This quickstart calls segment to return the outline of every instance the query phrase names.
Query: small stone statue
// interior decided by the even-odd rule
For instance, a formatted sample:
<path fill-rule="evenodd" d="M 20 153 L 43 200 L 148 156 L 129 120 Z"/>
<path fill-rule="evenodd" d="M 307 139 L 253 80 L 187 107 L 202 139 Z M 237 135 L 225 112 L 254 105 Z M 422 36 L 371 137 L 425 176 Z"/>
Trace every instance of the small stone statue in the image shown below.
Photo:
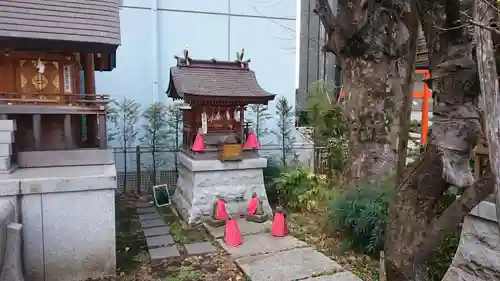
<path fill-rule="evenodd" d="M 213 227 L 220 227 L 224 225 L 227 218 L 226 204 L 227 202 L 219 195 L 217 195 L 214 202 L 212 206 L 212 213 L 210 219 L 206 220 L 207 224 Z"/>
<path fill-rule="evenodd" d="M 254 192 L 248 206 L 248 212 L 246 218 L 249 222 L 250 221 L 258 223 L 262 223 L 268 220 L 269 216 L 264 212 L 263 203 L 259 196 Z"/>

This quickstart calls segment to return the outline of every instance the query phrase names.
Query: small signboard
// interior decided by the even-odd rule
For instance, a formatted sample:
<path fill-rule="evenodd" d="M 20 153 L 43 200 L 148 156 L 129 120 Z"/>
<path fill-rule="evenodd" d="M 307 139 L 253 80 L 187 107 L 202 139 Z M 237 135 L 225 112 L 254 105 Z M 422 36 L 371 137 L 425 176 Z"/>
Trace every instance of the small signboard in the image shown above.
<path fill-rule="evenodd" d="M 157 207 L 162 207 L 167 206 L 171 204 L 170 195 L 168 190 L 168 186 L 165 184 L 161 184 L 163 185 L 159 185 L 153 186 L 153 191 L 154 201 Z"/>
<path fill-rule="evenodd" d="M 242 160 L 243 156 L 243 152 L 242 145 L 240 144 L 222 144 L 220 150 L 220 160 L 223 161 L 238 161 Z"/>

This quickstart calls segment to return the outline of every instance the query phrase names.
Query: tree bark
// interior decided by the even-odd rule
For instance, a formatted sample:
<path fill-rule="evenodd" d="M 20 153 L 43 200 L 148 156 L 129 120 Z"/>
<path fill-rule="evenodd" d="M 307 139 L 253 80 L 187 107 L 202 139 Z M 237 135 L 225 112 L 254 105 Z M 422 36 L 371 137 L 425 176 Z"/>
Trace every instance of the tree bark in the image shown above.
<path fill-rule="evenodd" d="M 470 154 L 481 133 L 478 103 L 480 91 L 477 67 L 474 60 L 471 36 L 460 23 L 459 0 L 417 0 L 416 5 L 429 50 L 429 69 L 432 77 L 427 82 L 433 91 L 434 105 L 434 117 L 427 148 L 397 189 L 389 210 L 389 217 L 386 229 L 385 245 L 387 281 L 416 280 L 424 277 L 422 267 L 448 230 L 455 228 L 478 202 L 484 200 L 493 187 L 491 177 L 475 184 L 469 165 Z M 351 175 L 352 179 L 378 180 L 393 171 L 396 153 L 391 149 L 389 130 L 395 118 L 395 85 L 401 88 L 402 77 L 396 69 L 403 50 L 407 50 L 408 28 L 404 19 L 405 12 L 411 13 L 409 2 L 400 1 L 339 0 L 340 13 L 337 17 L 331 10 L 326 0 L 317 0 L 317 12 L 328 33 L 328 43 L 324 49 L 337 55 L 341 60 L 344 71 L 344 91 L 346 95 L 346 113 L 351 125 L 352 160 Z M 447 209 L 442 207 L 445 192 L 452 184 L 465 192 Z"/>
<path fill-rule="evenodd" d="M 373 1 L 359 0 L 341 0 L 337 2 L 340 12 L 337 16 L 332 11 L 327 0 L 316 0 L 317 6 L 315 11 L 318 15 L 328 34 L 328 43 L 324 46 L 325 51 L 333 52 L 340 61 L 343 71 L 342 79 L 345 96 L 344 108 L 346 117 L 350 127 L 350 143 L 351 153 L 348 176 L 352 182 L 360 180 L 374 182 L 382 180 L 395 172 L 397 159 L 396 154 L 396 138 L 392 138 L 391 132 L 395 119 L 399 118 L 400 105 L 396 103 L 403 100 L 403 89 L 402 85 L 405 78 L 404 74 L 410 72 L 408 63 L 401 64 L 401 60 L 408 51 L 409 31 L 404 17 L 410 14 L 410 9 L 406 0 Z"/>
<path fill-rule="evenodd" d="M 469 157 L 481 134 L 478 100 L 480 92 L 477 68 L 473 58 L 472 38 L 465 28 L 460 26 L 459 9 L 459 0 L 417 0 L 417 6 L 429 53 L 429 68 L 432 78 L 427 82 L 433 91 L 434 107 L 434 116 L 430 134 L 430 141 L 424 153 L 414 169 L 399 187 L 390 208 L 385 240 L 386 266 L 389 281 L 410 280 L 418 280 L 419 271 L 448 231 L 452 230 L 457 226 L 476 204 L 485 199 L 493 187 L 491 179 L 487 178 L 473 185 L 474 180 L 469 165 Z M 451 184 L 466 191 L 456 201 L 443 212 L 439 206 L 443 204 L 444 193 Z"/>
<path fill-rule="evenodd" d="M 484 29 L 476 25 L 475 32 L 476 52 L 479 76 L 482 95 L 482 99 L 484 102 L 484 116 L 489 152 L 489 161 L 491 168 L 495 175 L 496 185 L 495 199 L 497 208 L 496 209 L 499 226 L 500 226 L 500 191 L 499 187 L 500 179 L 500 174 L 497 172 L 500 171 L 500 113 L 498 110 L 500 107 L 500 98 L 498 78 L 495 55 L 491 31 Z M 491 20 L 495 18 L 495 10 L 490 7 L 484 0 L 475 0 L 473 17 L 474 21 L 485 25 L 489 25 Z"/>

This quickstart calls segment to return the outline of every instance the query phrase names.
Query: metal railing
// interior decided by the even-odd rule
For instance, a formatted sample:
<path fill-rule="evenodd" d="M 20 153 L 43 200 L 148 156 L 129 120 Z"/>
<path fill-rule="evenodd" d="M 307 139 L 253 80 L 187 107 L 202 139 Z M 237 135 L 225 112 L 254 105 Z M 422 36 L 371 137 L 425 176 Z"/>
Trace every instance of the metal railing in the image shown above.
<path fill-rule="evenodd" d="M 81 106 L 93 108 L 98 108 L 104 110 L 104 106 L 110 102 L 109 96 L 97 94 L 85 95 L 66 93 L 38 93 L 34 92 L 30 93 L 6 92 L 0 92 L 0 104 L 25 104 L 56 105 L 77 106 Z"/>

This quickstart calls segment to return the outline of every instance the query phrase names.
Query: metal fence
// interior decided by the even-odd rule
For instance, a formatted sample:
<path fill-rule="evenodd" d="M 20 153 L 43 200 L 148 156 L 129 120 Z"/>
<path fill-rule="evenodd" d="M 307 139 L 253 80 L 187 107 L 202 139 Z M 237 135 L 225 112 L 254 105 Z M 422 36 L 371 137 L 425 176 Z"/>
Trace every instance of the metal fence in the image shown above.
<path fill-rule="evenodd" d="M 117 147 L 113 147 L 117 172 L 117 192 L 121 193 L 125 190 L 130 190 L 134 189 L 141 193 L 149 192 L 154 184 L 167 184 L 175 189 L 178 171 L 177 150 L 170 148 L 158 148 L 154 151 L 149 147 L 138 146 L 129 148 Z M 324 151 L 320 149 L 314 149 L 312 145 L 306 144 L 296 144 L 293 149 L 294 155 L 294 160 L 304 167 L 310 168 L 311 170 L 324 169 L 321 155 Z M 282 154 L 282 150 L 280 146 L 276 145 L 267 145 L 262 147 L 259 151 L 260 156 L 265 157 L 279 164 Z M 321 165 L 315 165 L 316 162 Z"/>

